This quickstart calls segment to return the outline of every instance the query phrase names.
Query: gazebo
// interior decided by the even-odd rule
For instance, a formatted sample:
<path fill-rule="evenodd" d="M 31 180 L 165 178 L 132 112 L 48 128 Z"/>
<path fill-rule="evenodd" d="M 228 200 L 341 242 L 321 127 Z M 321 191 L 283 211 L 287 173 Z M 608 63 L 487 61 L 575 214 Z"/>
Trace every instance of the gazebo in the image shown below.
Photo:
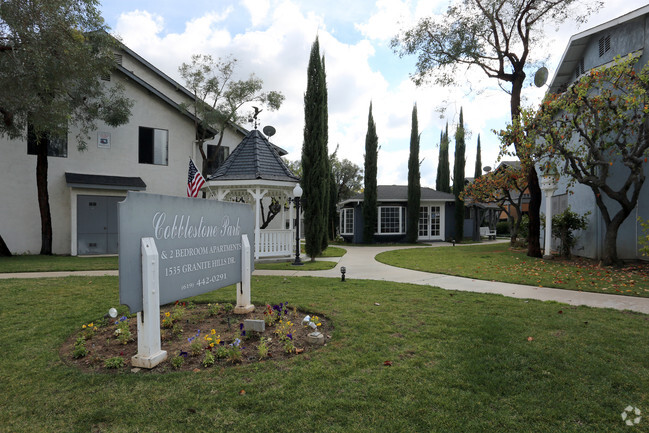
<path fill-rule="evenodd" d="M 255 236 L 254 255 L 255 259 L 274 257 L 290 257 L 294 250 L 294 236 L 293 223 L 294 219 L 293 190 L 300 179 L 290 171 L 273 146 L 263 134 L 256 129 L 249 132 L 225 161 L 207 180 L 202 188 L 208 199 L 249 203 L 255 210 Z"/>

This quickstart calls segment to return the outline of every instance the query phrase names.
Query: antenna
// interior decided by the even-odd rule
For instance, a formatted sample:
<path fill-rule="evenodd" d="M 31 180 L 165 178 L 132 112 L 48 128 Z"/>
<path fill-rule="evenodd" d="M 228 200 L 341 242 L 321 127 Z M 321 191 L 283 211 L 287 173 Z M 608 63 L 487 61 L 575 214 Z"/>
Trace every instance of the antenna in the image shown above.
<path fill-rule="evenodd" d="M 488 173 L 493 169 L 489 166 L 485 166 L 483 169 L 484 172 Z"/>
<path fill-rule="evenodd" d="M 546 82 L 548 78 L 548 69 L 545 67 L 540 67 L 542 68 L 538 69 L 534 76 L 534 84 L 539 88 L 543 86 Z"/>
<path fill-rule="evenodd" d="M 273 136 L 276 132 L 276 129 L 272 126 L 268 125 L 263 128 L 263 133 L 269 138 Z"/>

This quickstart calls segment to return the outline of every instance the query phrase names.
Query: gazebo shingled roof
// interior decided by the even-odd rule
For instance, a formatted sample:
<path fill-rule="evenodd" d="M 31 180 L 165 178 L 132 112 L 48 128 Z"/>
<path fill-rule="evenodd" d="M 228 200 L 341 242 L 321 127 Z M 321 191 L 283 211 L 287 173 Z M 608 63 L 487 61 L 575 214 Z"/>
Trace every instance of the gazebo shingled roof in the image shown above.
<path fill-rule="evenodd" d="M 293 182 L 297 182 L 300 178 L 291 172 L 279 155 L 267 139 L 257 130 L 251 130 L 244 138 L 226 160 L 213 174 L 208 177 L 208 181 L 251 180 L 256 179 L 267 180 Z"/>

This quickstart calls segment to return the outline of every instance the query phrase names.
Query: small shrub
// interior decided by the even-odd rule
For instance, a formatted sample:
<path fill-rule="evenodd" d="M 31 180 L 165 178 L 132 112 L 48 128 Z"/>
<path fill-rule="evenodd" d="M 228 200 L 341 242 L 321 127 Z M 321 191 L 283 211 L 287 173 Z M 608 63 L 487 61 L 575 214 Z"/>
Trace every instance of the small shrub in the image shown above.
<path fill-rule="evenodd" d="M 501 221 L 496 224 L 496 229 L 497 235 L 502 236 L 509 236 L 510 234 L 510 227 L 508 222 L 506 221 Z"/>
<path fill-rule="evenodd" d="M 73 353 L 73 357 L 77 359 L 80 358 L 85 357 L 88 353 L 88 351 L 86 347 L 86 341 L 83 336 L 79 336 L 81 337 L 78 337 L 75 343 Z"/>
<path fill-rule="evenodd" d="M 565 211 L 552 217 L 552 235 L 560 239 L 561 243 L 560 254 L 564 257 L 570 258 L 571 254 L 571 249 L 576 243 L 577 237 L 572 233 L 577 230 L 585 230 L 588 225 L 587 216 L 591 213 L 589 212 L 581 216 L 574 212 L 573 213 L 569 206 Z"/>
<path fill-rule="evenodd" d="M 217 303 L 211 304 L 212 303 L 208 304 L 208 308 L 209 316 L 213 317 L 214 316 L 218 316 L 223 309 L 223 307 L 219 304 Z"/>
<path fill-rule="evenodd" d="M 642 233 L 638 240 L 640 246 L 639 251 L 641 255 L 649 256 L 649 220 L 645 220 L 638 216 L 638 220 L 642 228 Z"/>
<path fill-rule="evenodd" d="M 257 351 L 259 359 L 263 359 L 267 358 L 269 351 L 268 345 L 267 344 L 269 340 L 264 337 L 261 337 L 260 341 L 257 347 Z"/>
<path fill-rule="evenodd" d="M 129 327 L 128 320 L 126 316 L 122 316 L 120 319 L 115 322 L 116 328 L 114 334 L 117 338 L 120 343 L 125 345 L 126 344 L 133 339 L 132 334 Z"/>
<path fill-rule="evenodd" d="M 104 367 L 110 369 L 117 369 L 122 367 L 125 365 L 124 360 L 121 356 L 119 356 L 115 357 L 109 358 L 104 361 Z"/>
<path fill-rule="evenodd" d="M 171 364 L 174 369 L 178 369 L 181 368 L 185 360 L 186 359 L 182 356 L 179 355 L 174 357 L 171 360 Z"/>
<path fill-rule="evenodd" d="M 211 366 L 215 363 L 215 359 L 214 355 L 211 351 L 207 350 L 204 353 L 204 357 L 201 363 L 206 368 Z"/>

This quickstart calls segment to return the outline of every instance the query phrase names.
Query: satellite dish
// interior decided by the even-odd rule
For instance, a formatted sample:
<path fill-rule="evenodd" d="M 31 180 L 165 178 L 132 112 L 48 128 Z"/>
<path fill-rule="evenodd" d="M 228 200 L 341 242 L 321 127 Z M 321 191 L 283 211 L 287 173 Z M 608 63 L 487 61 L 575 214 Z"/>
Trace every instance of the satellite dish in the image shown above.
<path fill-rule="evenodd" d="M 491 171 L 493 169 L 489 166 L 485 166 L 483 169 L 483 171 L 487 173 Z"/>
<path fill-rule="evenodd" d="M 539 88 L 543 86 L 547 82 L 548 76 L 548 70 L 546 67 L 542 67 L 535 73 L 534 78 L 534 84 Z"/>
<path fill-rule="evenodd" d="M 266 136 L 270 138 L 271 137 L 276 133 L 276 129 L 272 126 L 268 125 L 263 128 L 263 132 Z"/>

